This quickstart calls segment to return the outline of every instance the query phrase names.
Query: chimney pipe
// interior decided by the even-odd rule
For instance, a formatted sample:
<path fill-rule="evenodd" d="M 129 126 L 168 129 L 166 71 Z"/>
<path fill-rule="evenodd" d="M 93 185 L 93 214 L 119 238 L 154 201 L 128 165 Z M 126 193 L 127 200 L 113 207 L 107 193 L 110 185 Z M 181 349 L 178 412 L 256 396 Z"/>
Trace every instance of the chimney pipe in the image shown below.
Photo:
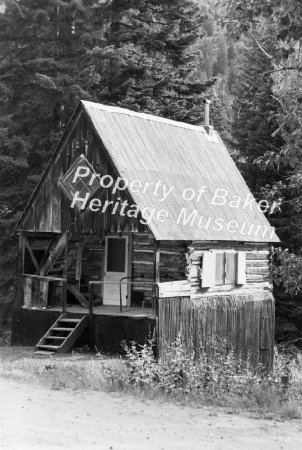
<path fill-rule="evenodd" d="M 209 126 L 210 124 L 209 111 L 210 113 L 210 105 L 211 101 L 207 99 L 206 98 L 203 102 L 205 106 L 204 112 L 205 112 L 204 124 L 205 126 Z"/>
<path fill-rule="evenodd" d="M 213 128 L 210 124 L 210 107 L 211 101 L 207 99 L 206 98 L 203 102 L 205 106 L 204 113 L 204 123 L 203 127 L 207 133 L 208 134 L 210 135 L 212 133 L 213 129 Z"/>

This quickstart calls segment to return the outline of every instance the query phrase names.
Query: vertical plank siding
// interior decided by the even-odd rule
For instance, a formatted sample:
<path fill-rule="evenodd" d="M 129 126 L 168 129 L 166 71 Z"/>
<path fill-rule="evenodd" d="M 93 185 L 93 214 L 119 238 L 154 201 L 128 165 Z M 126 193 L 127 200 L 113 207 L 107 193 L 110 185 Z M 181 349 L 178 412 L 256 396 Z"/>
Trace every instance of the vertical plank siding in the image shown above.
<path fill-rule="evenodd" d="M 110 206 L 105 213 L 91 211 L 87 208 L 83 211 L 70 207 L 72 203 L 58 183 L 61 178 L 80 155 L 84 154 L 98 173 L 110 175 L 115 179 L 117 175 L 116 169 L 112 165 L 108 158 L 105 150 L 83 115 L 81 114 L 63 143 L 61 150 L 57 155 L 30 209 L 22 222 L 22 230 L 29 232 L 61 233 L 69 229 L 70 233 L 81 233 L 122 232 L 133 232 L 146 229 L 140 223 L 139 218 L 131 218 L 119 214 L 119 209 L 113 216 Z M 114 195 L 110 189 L 100 189 L 94 197 L 100 199 L 103 205 L 105 200 L 122 202 L 128 199 L 129 205 L 133 203 L 125 191 L 117 191 Z"/>
<path fill-rule="evenodd" d="M 206 296 L 198 298 L 181 297 L 159 298 L 158 337 L 159 354 L 163 356 L 169 344 L 174 342 L 179 334 L 183 338 L 189 351 L 194 351 L 197 357 L 202 352 L 210 351 L 210 340 L 215 337 L 226 339 L 229 347 L 233 349 L 237 355 L 241 355 L 254 366 L 261 362 L 265 367 L 271 367 L 273 362 L 274 346 L 274 317 L 275 311 L 273 295 L 269 292 L 261 292 L 251 294 Z"/>

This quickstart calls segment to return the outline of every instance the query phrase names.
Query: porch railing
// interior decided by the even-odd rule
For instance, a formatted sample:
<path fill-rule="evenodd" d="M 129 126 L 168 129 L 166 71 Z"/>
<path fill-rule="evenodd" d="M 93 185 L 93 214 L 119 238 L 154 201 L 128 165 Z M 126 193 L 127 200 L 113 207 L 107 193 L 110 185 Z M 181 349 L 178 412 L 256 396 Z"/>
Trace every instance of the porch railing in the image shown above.
<path fill-rule="evenodd" d="M 122 285 L 124 284 L 129 285 L 133 285 L 137 284 L 141 285 L 145 285 L 153 287 L 152 293 L 153 301 L 152 309 L 155 310 L 155 299 L 157 295 L 157 284 L 154 282 L 149 281 L 133 280 L 132 277 L 123 277 L 119 282 L 115 282 L 95 281 L 89 281 L 89 312 L 92 307 L 92 311 L 93 309 L 93 303 L 92 292 L 91 287 L 94 285 L 119 285 L 120 298 L 119 299 L 120 312 L 123 312 L 122 297 Z M 130 279 L 133 281 L 128 281 Z"/>
<path fill-rule="evenodd" d="M 28 274 L 23 274 L 24 284 L 24 301 L 23 306 L 28 308 L 35 307 L 42 309 L 48 307 L 47 302 L 49 287 L 49 283 L 53 282 L 56 283 L 62 287 L 62 311 L 64 314 L 67 310 L 67 279 L 63 278 Z M 156 315 L 156 299 L 158 296 L 158 287 L 157 283 L 150 281 L 143 281 L 139 279 L 134 280 L 132 277 L 123 277 L 119 282 L 89 281 L 89 314 L 93 317 L 93 300 L 92 289 L 93 285 L 102 285 L 106 284 L 115 285 L 119 285 L 120 298 L 119 299 L 120 312 L 123 313 L 122 294 L 122 285 L 133 286 L 133 285 L 148 286 L 152 288 L 152 310 Z"/>
<path fill-rule="evenodd" d="M 48 305 L 47 303 L 48 299 L 49 285 L 51 283 L 55 283 L 63 288 L 62 293 L 62 313 L 66 312 L 67 308 L 67 297 L 66 293 L 67 289 L 67 281 L 65 278 L 46 276 L 37 275 L 29 274 L 23 274 L 23 282 L 24 296 L 23 307 L 27 308 L 31 308 L 46 309 Z"/>
<path fill-rule="evenodd" d="M 120 312 L 123 313 L 122 296 L 122 284 L 132 285 L 136 284 L 143 285 L 147 285 L 153 287 L 152 294 L 153 299 L 152 304 L 152 310 L 156 315 L 157 309 L 157 303 L 156 299 L 158 298 L 158 288 L 156 282 L 143 281 L 139 280 L 133 281 L 127 281 L 132 278 L 132 277 L 124 277 L 118 282 L 91 281 L 89 281 L 89 321 L 90 337 L 90 341 L 93 348 L 94 346 L 94 323 L 93 302 L 92 289 L 91 289 L 93 285 L 102 285 L 106 284 L 117 285 L 117 283 L 120 287 Z"/>

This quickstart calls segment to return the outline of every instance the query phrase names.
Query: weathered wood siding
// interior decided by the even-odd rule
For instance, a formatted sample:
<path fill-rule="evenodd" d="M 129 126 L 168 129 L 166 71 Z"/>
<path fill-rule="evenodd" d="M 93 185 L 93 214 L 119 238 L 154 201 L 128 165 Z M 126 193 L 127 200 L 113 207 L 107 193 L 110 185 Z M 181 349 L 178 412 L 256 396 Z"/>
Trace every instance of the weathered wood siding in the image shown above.
<path fill-rule="evenodd" d="M 236 251 L 245 252 L 246 258 L 246 283 L 240 286 L 240 289 L 247 290 L 271 289 L 271 284 L 269 280 L 269 246 L 266 244 L 236 243 L 224 241 L 220 242 L 208 242 L 200 243 L 194 242 L 188 246 L 188 277 L 190 280 L 194 292 L 207 293 L 235 289 L 236 285 L 222 286 L 217 286 L 203 290 L 201 287 L 202 272 L 198 271 L 201 266 L 202 256 L 204 251 L 214 250 L 217 251 Z"/>
<path fill-rule="evenodd" d="M 139 279 L 143 281 L 147 281 L 154 282 L 154 272 L 155 250 L 155 241 L 152 235 L 147 233 L 134 233 L 133 235 L 132 246 L 133 250 L 132 257 L 132 276 L 134 280 Z M 133 288 L 134 291 L 138 291 L 146 289 L 146 286 L 138 283 Z M 150 286 L 149 290 L 153 289 Z"/>
<path fill-rule="evenodd" d="M 160 282 L 171 281 L 175 281 L 182 280 L 186 278 L 186 268 L 187 264 L 186 259 L 187 248 L 187 244 L 183 242 L 172 241 L 170 242 L 166 241 L 160 243 Z"/>
<path fill-rule="evenodd" d="M 163 357 L 169 343 L 174 343 L 179 334 L 184 340 L 189 351 L 194 351 L 197 357 L 201 352 L 210 350 L 210 340 L 214 337 L 225 339 L 229 347 L 233 349 L 237 355 L 242 355 L 243 359 L 248 360 L 254 366 L 261 363 L 267 367 L 272 367 L 274 348 L 274 300 L 271 292 L 264 292 L 250 294 L 205 296 L 200 298 L 178 297 L 159 299 L 158 334 L 158 340 L 159 354 Z"/>
<path fill-rule="evenodd" d="M 132 276 L 135 281 L 137 280 L 154 282 L 155 278 L 155 239 L 151 234 L 145 233 L 133 233 L 133 245 L 132 268 Z M 186 270 L 186 255 L 187 247 L 185 243 L 171 242 L 160 242 L 160 281 L 168 281 L 181 280 L 185 278 Z M 148 286 L 138 281 L 133 287 L 133 293 L 138 292 L 144 292 L 144 300 L 152 298 L 152 285 Z"/>
<path fill-rule="evenodd" d="M 186 255 L 187 247 L 185 243 L 173 242 L 160 242 L 160 275 L 161 281 L 166 281 L 181 280 L 185 278 L 186 270 Z M 147 233 L 133 233 L 133 254 L 132 269 L 134 278 L 142 277 L 146 280 L 150 281 L 154 280 L 155 248 L 155 241 L 152 235 Z"/>
<path fill-rule="evenodd" d="M 100 236 L 94 235 L 83 235 L 69 239 L 68 244 L 67 271 L 67 278 L 69 283 L 76 284 L 80 287 L 81 292 L 88 293 L 88 281 L 102 281 L 104 240 Z M 44 254 L 47 249 L 47 255 L 53 251 L 58 241 L 59 236 L 49 236 L 44 238 L 32 236 L 27 239 L 39 265 L 43 259 Z M 51 282 L 48 297 L 48 305 L 56 306 L 62 304 L 62 286 Z M 50 277 L 64 277 L 64 270 L 65 254 L 63 250 L 46 275 Z M 36 274 L 36 269 L 34 264 L 28 251 L 26 251 L 24 261 L 24 273 L 33 275 Z M 26 299 L 24 299 L 20 306 L 24 303 Z M 34 305 L 29 300 L 28 303 Z"/>
<path fill-rule="evenodd" d="M 29 237 L 28 240 L 30 244 L 38 263 L 40 263 L 43 257 L 45 250 L 48 249 L 48 253 L 51 253 L 54 249 L 56 245 L 58 240 L 57 236 L 49 237 L 51 236 L 46 236 L 43 238 L 35 236 L 33 237 Z M 73 239 L 68 241 L 68 254 L 67 269 L 68 279 L 75 279 L 76 273 L 77 249 L 78 241 Z M 48 273 L 49 276 L 62 276 L 63 272 L 64 260 L 64 251 L 62 251 L 60 255 L 55 262 L 51 267 Z M 34 265 L 29 254 L 27 248 L 25 252 L 24 265 L 24 274 L 35 274 L 36 270 Z"/>
<path fill-rule="evenodd" d="M 93 233 L 131 231 L 142 231 L 146 228 L 140 223 L 139 218 L 131 218 L 121 215 L 118 208 L 116 214 L 111 214 L 111 207 L 104 213 L 90 211 L 88 207 L 84 212 L 70 207 L 72 203 L 58 183 L 69 168 L 80 155 L 84 154 L 96 171 L 102 175 L 111 175 L 114 179 L 118 176 L 116 170 L 111 162 L 103 145 L 95 134 L 83 113 L 81 113 L 70 127 L 70 131 L 66 133 L 52 164 L 46 173 L 44 181 L 31 207 L 26 213 L 24 218 L 18 229 L 31 232 L 51 232 L 60 233 L 68 229 L 71 233 Z M 106 200 L 123 202 L 128 199 L 129 205 L 133 203 L 124 191 L 117 191 L 114 195 L 111 189 L 102 189 L 93 197 L 100 199 L 102 203 Z"/>
<path fill-rule="evenodd" d="M 68 242 L 67 275 L 69 281 L 79 281 L 87 285 L 89 281 L 101 281 L 103 274 L 103 266 L 105 242 L 102 235 L 95 234 L 83 235 L 78 234 L 71 237 Z M 155 277 L 155 241 L 151 233 L 131 233 L 132 251 L 132 258 L 131 275 L 137 283 L 132 288 L 134 303 L 136 302 L 135 298 L 140 297 L 139 303 L 144 300 L 152 300 L 153 285 Z M 185 278 L 186 268 L 186 254 L 187 248 L 186 244 L 174 242 L 168 243 L 164 242 L 160 244 L 160 265 L 161 281 L 168 281 L 181 280 Z M 48 236 L 46 232 L 44 237 L 34 236 L 28 237 L 29 242 L 39 264 L 46 249 L 51 253 L 56 245 L 60 235 Z M 48 273 L 49 276 L 58 277 L 63 277 L 64 263 L 65 255 L 63 251 L 52 266 Z M 28 251 L 25 255 L 24 273 L 29 274 L 35 274 L 36 270 Z M 145 282 L 150 282 L 150 284 L 145 284 Z"/>
<path fill-rule="evenodd" d="M 85 243 L 83 248 L 82 259 L 82 277 L 86 282 L 91 281 L 102 281 L 103 261 L 104 243 L 100 236 L 90 236 Z"/>

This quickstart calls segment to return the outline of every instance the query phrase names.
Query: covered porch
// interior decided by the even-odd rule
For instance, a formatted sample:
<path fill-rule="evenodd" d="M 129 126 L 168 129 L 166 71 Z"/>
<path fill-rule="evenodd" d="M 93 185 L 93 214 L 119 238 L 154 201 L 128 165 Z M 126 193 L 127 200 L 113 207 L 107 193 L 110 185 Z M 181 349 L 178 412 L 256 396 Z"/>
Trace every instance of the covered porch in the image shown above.
<path fill-rule="evenodd" d="M 155 328 L 158 303 L 157 287 L 160 277 L 160 247 L 148 233 L 125 233 L 102 235 L 74 235 L 68 232 L 60 235 L 22 234 L 20 236 L 19 298 L 13 321 L 13 345 L 35 345 L 37 350 L 61 351 L 66 343 L 62 340 L 72 340 L 69 349 L 76 342 L 76 346 L 87 345 L 92 349 L 113 353 L 121 352 L 121 341 L 135 341 L 140 344 L 144 344 L 148 338 L 153 336 Z M 163 258 L 178 258 L 177 248 L 174 252 L 169 249 L 164 252 Z M 167 270 L 171 270 L 171 266 L 167 264 Z"/>
<path fill-rule="evenodd" d="M 20 256 L 19 273 L 18 306 L 25 309 L 60 309 L 65 313 L 71 308 L 81 308 L 81 312 L 93 314 L 95 309 L 101 306 L 112 307 L 102 309 L 105 311 L 125 313 L 137 309 L 155 309 L 156 267 L 160 265 L 156 261 L 156 250 L 154 246 L 154 241 L 147 233 L 112 233 L 105 235 L 75 235 L 67 232 L 60 235 L 49 235 L 27 234 L 21 233 L 19 237 L 19 248 Z"/>

